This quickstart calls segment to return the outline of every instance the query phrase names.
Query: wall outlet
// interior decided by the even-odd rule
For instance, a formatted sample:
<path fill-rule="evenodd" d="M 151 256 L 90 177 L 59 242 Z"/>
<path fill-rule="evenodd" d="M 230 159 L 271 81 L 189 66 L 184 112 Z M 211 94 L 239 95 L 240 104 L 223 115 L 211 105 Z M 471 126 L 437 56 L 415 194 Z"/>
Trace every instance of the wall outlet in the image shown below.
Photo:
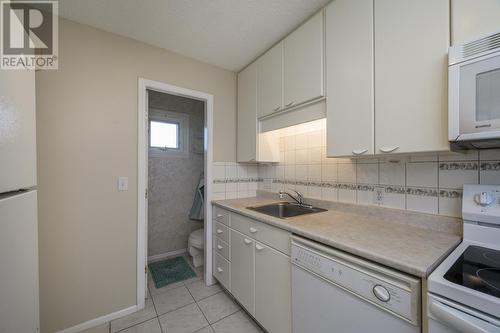
<path fill-rule="evenodd" d="M 383 187 L 375 187 L 373 194 L 373 203 L 376 204 L 383 204 L 384 200 L 385 188 Z"/>
<path fill-rule="evenodd" d="M 128 191 L 128 177 L 119 177 L 118 180 L 118 190 L 121 191 Z"/>

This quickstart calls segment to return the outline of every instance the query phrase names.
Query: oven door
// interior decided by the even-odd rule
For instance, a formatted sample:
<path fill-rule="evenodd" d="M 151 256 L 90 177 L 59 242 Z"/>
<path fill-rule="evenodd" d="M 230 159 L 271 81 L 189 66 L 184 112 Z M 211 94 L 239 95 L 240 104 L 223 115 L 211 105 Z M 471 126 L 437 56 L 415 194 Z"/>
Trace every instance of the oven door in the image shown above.
<path fill-rule="evenodd" d="M 428 302 L 429 333 L 500 333 L 500 321 L 483 313 L 450 301 L 429 293 Z"/>
<path fill-rule="evenodd" d="M 450 66 L 450 113 L 458 114 L 457 125 L 458 135 L 452 138 L 450 133 L 450 140 L 468 140 L 500 138 L 500 52 L 466 62 Z"/>

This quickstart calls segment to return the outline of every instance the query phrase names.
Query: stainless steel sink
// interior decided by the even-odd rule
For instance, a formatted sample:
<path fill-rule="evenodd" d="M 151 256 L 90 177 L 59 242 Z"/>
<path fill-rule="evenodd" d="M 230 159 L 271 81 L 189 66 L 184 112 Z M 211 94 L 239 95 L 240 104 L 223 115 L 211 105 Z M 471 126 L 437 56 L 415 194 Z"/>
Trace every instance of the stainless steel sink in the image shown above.
<path fill-rule="evenodd" d="M 264 205 L 263 206 L 247 207 L 248 209 L 261 213 L 275 217 L 280 218 L 286 218 L 298 216 L 307 214 L 311 214 L 318 213 L 326 211 L 325 209 L 315 207 L 301 206 L 297 204 L 288 202 L 280 202 L 280 203 Z"/>

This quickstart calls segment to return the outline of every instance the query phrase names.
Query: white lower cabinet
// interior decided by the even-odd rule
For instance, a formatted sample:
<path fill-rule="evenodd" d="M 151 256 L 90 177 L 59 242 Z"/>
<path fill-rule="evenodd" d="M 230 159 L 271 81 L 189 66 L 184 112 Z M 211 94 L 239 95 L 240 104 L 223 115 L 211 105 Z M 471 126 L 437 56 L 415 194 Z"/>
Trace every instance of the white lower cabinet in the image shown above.
<path fill-rule="evenodd" d="M 264 328 L 270 333 L 292 333 L 291 310 L 291 265 L 289 253 L 290 233 L 286 231 L 246 217 L 239 214 L 230 213 L 229 242 L 221 241 L 220 236 L 225 233 L 214 233 L 214 245 L 221 244 L 223 249 L 214 248 L 214 276 L 259 323 Z M 229 246 L 229 258 L 224 258 L 223 251 L 225 245 Z"/>
<path fill-rule="evenodd" d="M 287 333 L 291 332 L 291 265 L 290 258 L 282 253 L 260 243 L 255 243 L 255 316 L 258 322 L 271 333 Z"/>
<path fill-rule="evenodd" d="M 236 231 L 232 230 L 231 233 L 232 244 L 231 249 L 231 259 L 232 263 L 231 267 L 232 287 L 231 292 L 241 305 L 245 307 L 249 313 L 255 316 L 255 295 L 254 264 L 254 249 L 255 241 L 248 237 Z"/>

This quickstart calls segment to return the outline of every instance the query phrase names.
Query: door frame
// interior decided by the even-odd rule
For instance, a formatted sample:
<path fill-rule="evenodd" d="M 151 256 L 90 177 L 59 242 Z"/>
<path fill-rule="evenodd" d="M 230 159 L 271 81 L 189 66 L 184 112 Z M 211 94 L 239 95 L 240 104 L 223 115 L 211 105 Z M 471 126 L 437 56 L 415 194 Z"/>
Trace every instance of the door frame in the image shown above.
<path fill-rule="evenodd" d="M 214 99 L 213 95 L 203 92 L 189 89 L 165 83 L 138 77 L 138 182 L 137 187 L 138 193 L 137 238 L 137 305 L 139 310 L 145 307 L 146 289 L 147 242 L 147 204 L 146 191 L 148 187 L 148 171 L 147 167 L 148 157 L 148 144 L 147 131 L 148 125 L 147 94 L 147 90 L 152 90 L 165 93 L 194 99 L 203 101 L 205 105 L 205 122 L 204 126 L 205 148 L 204 164 L 205 174 L 205 187 L 204 194 L 205 210 L 204 214 L 205 246 L 204 252 L 205 258 L 204 268 L 205 284 L 210 285 L 215 283 L 212 273 L 212 206 L 209 204 L 212 199 L 213 174 L 212 170 L 213 162 L 213 103 Z"/>

